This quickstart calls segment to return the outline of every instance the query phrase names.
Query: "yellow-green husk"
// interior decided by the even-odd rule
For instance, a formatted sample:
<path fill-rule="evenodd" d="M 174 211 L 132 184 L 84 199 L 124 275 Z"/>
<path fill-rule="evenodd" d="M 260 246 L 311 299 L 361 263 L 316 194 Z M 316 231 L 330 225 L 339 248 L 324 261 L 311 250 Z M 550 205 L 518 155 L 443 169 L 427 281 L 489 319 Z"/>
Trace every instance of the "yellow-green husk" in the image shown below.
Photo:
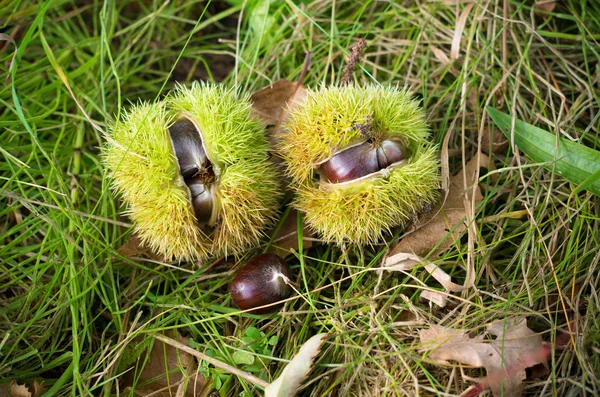
<path fill-rule="evenodd" d="M 143 242 L 168 260 L 203 260 L 212 256 L 236 254 L 258 243 L 266 230 L 275 220 L 281 195 L 274 166 L 269 161 L 268 146 L 261 122 L 250 117 L 250 104 L 248 96 L 237 96 L 235 91 L 203 83 L 194 83 L 190 88 L 179 87 L 162 102 L 154 104 L 144 103 L 132 106 L 112 128 L 103 151 L 103 158 L 115 191 L 121 194 L 127 207 L 126 212 L 134 222 L 135 231 Z M 168 130 L 173 123 L 183 117 L 191 119 L 200 131 L 206 151 L 217 173 L 217 179 L 213 187 L 217 217 L 214 227 L 204 232 L 198 225 L 190 201 L 189 191 L 181 175 Z"/>
<path fill-rule="evenodd" d="M 288 132 L 282 136 L 279 148 L 285 161 L 296 195 L 293 205 L 306 214 L 305 219 L 308 225 L 320 234 L 323 240 L 336 243 L 373 244 L 394 227 L 403 224 L 428 205 L 436 201 L 440 184 L 439 167 L 435 148 L 428 139 L 429 132 L 424 113 L 408 91 L 388 87 L 370 86 L 353 86 L 329 87 L 309 92 L 305 103 L 294 110 L 285 126 Z M 402 165 L 394 166 L 383 172 L 351 182 L 341 184 L 319 183 L 316 171 L 318 165 L 343 149 L 367 138 L 361 133 L 361 126 L 368 126 L 372 139 L 394 138 L 400 140 L 406 148 L 408 157 Z"/>

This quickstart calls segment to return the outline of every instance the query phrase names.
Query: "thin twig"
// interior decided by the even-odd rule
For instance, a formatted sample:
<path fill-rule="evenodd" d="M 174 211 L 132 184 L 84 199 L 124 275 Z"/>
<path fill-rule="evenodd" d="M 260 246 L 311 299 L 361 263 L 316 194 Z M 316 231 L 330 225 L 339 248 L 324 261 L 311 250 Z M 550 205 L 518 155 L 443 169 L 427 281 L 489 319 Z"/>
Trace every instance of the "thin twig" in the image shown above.
<path fill-rule="evenodd" d="M 263 388 L 269 387 L 269 383 L 245 371 L 239 369 L 214 358 L 206 355 L 180 342 L 161 334 L 155 334 L 154 338 L 162 342 L 172 346 L 189 354 L 205 361 L 228 372 L 238 376 L 250 382 Z"/>

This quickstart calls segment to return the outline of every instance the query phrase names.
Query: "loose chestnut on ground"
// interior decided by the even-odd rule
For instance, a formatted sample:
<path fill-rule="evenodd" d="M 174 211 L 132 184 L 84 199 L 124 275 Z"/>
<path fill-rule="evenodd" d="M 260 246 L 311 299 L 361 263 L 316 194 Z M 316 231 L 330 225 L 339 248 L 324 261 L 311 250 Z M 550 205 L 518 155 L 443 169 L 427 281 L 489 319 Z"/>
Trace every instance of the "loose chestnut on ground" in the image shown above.
<path fill-rule="evenodd" d="M 349 85 L 345 86 L 322 87 L 317 90 L 309 90 L 305 102 L 290 112 L 290 116 L 284 125 L 288 133 L 281 134 L 279 150 L 287 165 L 287 172 L 292 180 L 291 187 L 297 193 L 292 206 L 306 214 L 304 219 L 310 228 L 320 234 L 322 240 L 339 244 L 374 244 L 394 227 L 403 225 L 426 207 L 436 202 L 440 185 L 439 161 L 436 148 L 429 140 L 429 130 L 424 112 L 409 91 L 390 87 Z"/>
<path fill-rule="evenodd" d="M 112 188 L 121 195 L 127 207 L 127 213 L 134 223 L 136 233 L 142 243 L 167 260 L 184 261 L 203 260 L 213 256 L 237 254 L 258 244 L 265 231 L 276 220 L 281 195 L 277 171 L 269 159 L 269 148 L 262 123 L 251 116 L 251 107 L 248 95 L 240 95 L 234 90 L 206 83 L 195 83 L 188 87 L 180 86 L 162 101 L 155 103 L 140 103 L 123 112 L 122 118 L 111 126 L 111 133 L 103 150 L 103 159 L 112 181 Z"/>
<path fill-rule="evenodd" d="M 231 283 L 229 289 L 233 301 L 236 306 L 242 310 L 246 310 L 255 308 L 277 302 L 288 298 L 292 292 L 289 282 L 291 275 L 288 265 L 281 257 L 271 253 L 254 256 L 240 269 Z M 282 304 L 280 304 L 250 311 L 254 314 L 263 314 L 275 311 L 281 308 Z"/>

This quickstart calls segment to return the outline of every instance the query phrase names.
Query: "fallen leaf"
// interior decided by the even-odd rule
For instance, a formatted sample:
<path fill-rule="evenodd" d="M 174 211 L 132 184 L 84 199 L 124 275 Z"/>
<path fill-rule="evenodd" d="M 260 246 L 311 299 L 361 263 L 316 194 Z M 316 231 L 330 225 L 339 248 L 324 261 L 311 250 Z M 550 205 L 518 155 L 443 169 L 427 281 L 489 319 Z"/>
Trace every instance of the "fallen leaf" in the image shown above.
<path fill-rule="evenodd" d="M 270 137 L 272 138 L 281 133 L 281 125 L 286 121 L 289 116 L 289 112 L 304 102 L 307 95 L 307 90 L 303 87 L 301 83 L 281 79 L 266 87 L 254 93 L 251 97 L 253 114 L 263 120 L 266 124 L 276 126 L 271 130 Z"/>
<path fill-rule="evenodd" d="M 305 65 L 305 70 L 298 82 L 293 82 L 283 79 L 279 80 L 268 86 L 252 94 L 251 98 L 253 115 L 261 119 L 268 125 L 275 126 L 268 131 L 268 138 L 273 150 L 272 162 L 277 168 L 281 176 L 281 183 L 284 190 L 288 190 L 288 187 L 291 181 L 289 176 L 285 172 L 285 165 L 282 158 L 277 153 L 278 137 L 284 133 L 283 123 L 287 120 L 290 112 L 305 101 L 307 94 L 306 89 L 302 86 L 301 81 L 310 61 L 310 56 L 308 56 Z"/>
<path fill-rule="evenodd" d="M 481 202 L 483 197 L 477 183 L 477 172 L 479 167 L 487 167 L 489 159 L 486 155 L 480 154 L 479 162 L 475 156 L 468 162 L 463 170 L 456 175 L 451 177 L 447 197 L 440 210 L 440 204 L 423 217 L 420 222 L 422 226 L 402 239 L 390 252 L 386 258 L 402 253 L 411 253 L 423 257 L 427 255 L 433 248 L 437 246 L 433 256 L 438 255 L 452 246 L 460 237 L 467 226 L 466 221 L 465 194 L 470 200 L 472 196 L 472 189 L 475 189 L 474 202 L 475 206 Z M 464 187 L 466 179 L 467 188 Z"/>
<path fill-rule="evenodd" d="M 273 242 L 268 251 L 284 257 L 291 254 L 292 251 L 298 251 L 299 247 L 298 240 L 298 213 L 295 209 L 291 209 L 273 240 Z M 305 226 L 303 226 L 303 250 L 312 247 L 314 234 Z"/>
<path fill-rule="evenodd" d="M 30 389 L 32 393 L 32 397 L 38 397 L 42 395 L 47 389 L 43 381 L 39 383 L 37 380 L 34 380 L 30 388 Z"/>
<path fill-rule="evenodd" d="M 550 13 L 553 11 L 556 6 L 557 1 L 553 0 L 537 0 L 534 5 L 535 15 L 539 17 L 543 17 L 548 18 Z"/>
<path fill-rule="evenodd" d="M 509 142 L 507 138 L 500 132 L 494 129 L 490 128 L 485 128 L 482 132 L 481 147 L 482 151 L 489 155 L 491 153 L 498 154 L 502 154 L 506 152 L 509 146 Z"/>
<path fill-rule="evenodd" d="M 394 253 L 396 254 L 386 256 L 383 262 L 384 269 L 390 271 L 407 271 L 419 264 L 424 264 L 425 269 L 429 272 L 431 276 L 435 279 L 447 290 L 453 292 L 459 292 L 465 289 L 463 286 L 453 283 L 450 276 L 443 270 L 433 263 L 428 263 L 418 256 L 413 254 L 405 253 Z"/>
<path fill-rule="evenodd" d="M 547 365 L 547 356 L 539 354 L 544 346 L 543 338 L 527 327 L 526 318 L 507 318 L 509 319 L 493 322 L 488 326 L 487 333 L 497 337 L 493 340 L 486 340 L 484 334 L 470 338 L 466 331 L 434 325 L 427 329 L 420 330 L 420 337 L 422 345 L 419 351 L 430 352 L 429 357 L 434 360 L 446 361 L 453 360 L 465 365 L 485 368 L 488 375 L 485 382 L 479 382 L 491 389 L 494 396 L 515 397 L 521 396 L 523 388 L 522 382 L 526 379 L 526 369 L 538 364 Z"/>
<path fill-rule="evenodd" d="M 307 342 L 303 344 L 298 353 L 287 365 L 279 377 L 265 388 L 265 397 L 291 397 L 295 395 L 302 382 L 310 371 L 315 357 L 320 351 L 322 343 L 327 335 L 326 333 L 321 333 L 310 338 Z"/>
<path fill-rule="evenodd" d="M 197 360 L 189 354 L 161 341 L 155 340 L 141 374 L 136 377 L 133 369 L 127 372 L 122 378 L 122 387 L 129 388 L 133 387 L 135 381 L 135 395 L 142 396 L 150 394 L 157 397 L 171 397 L 175 396 L 194 397 L 202 391 L 206 384 L 204 377 L 197 372 Z M 144 351 L 137 360 L 138 365 L 142 365 L 147 356 Z M 188 344 L 187 339 L 180 336 L 178 338 L 181 343 Z M 134 339 L 139 343 L 145 343 L 140 339 Z"/>
<path fill-rule="evenodd" d="M 32 395 L 28 388 L 25 384 L 19 385 L 16 381 L 12 380 L 6 385 L 8 390 L 8 395 L 12 397 L 32 397 Z"/>
<path fill-rule="evenodd" d="M 284 79 L 281 79 L 257 91 L 251 95 L 252 107 L 252 113 L 263 120 L 268 125 L 277 125 L 281 119 L 287 104 L 294 95 L 298 87 L 298 84 Z"/>
<path fill-rule="evenodd" d="M 416 255 L 402 252 L 400 252 L 392 255 L 388 255 L 384 260 L 384 267 L 391 268 L 387 270 L 406 271 L 410 270 L 422 262 L 420 257 Z"/>
<path fill-rule="evenodd" d="M 444 308 L 447 304 L 448 301 L 446 295 L 438 292 L 436 291 L 427 290 L 423 290 L 420 295 L 420 299 L 428 301 L 435 304 L 441 308 Z"/>
<path fill-rule="evenodd" d="M 117 251 L 120 254 L 125 257 L 130 258 L 145 256 L 155 261 L 160 262 L 168 262 L 165 258 L 159 255 L 154 252 L 148 247 L 144 246 L 139 238 L 133 233 L 129 238 Z"/>

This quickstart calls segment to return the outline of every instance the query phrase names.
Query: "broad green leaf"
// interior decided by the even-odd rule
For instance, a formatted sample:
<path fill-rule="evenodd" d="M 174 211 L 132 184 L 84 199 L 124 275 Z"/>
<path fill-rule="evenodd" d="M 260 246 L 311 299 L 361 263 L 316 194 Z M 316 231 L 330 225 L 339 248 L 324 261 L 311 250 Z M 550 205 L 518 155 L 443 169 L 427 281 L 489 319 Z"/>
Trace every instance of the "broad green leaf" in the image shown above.
<path fill-rule="evenodd" d="M 561 138 L 557 140 L 555 135 L 517 119 L 514 122 L 514 144 L 535 162 L 543 163 L 544 167 L 555 172 L 578 186 L 576 191 L 586 189 L 596 195 L 600 196 L 600 152 L 585 146 L 580 143 Z M 511 140 L 512 116 L 487 106 L 487 111 L 493 120 L 507 137 Z"/>
<path fill-rule="evenodd" d="M 246 335 L 254 339 L 254 341 L 260 340 L 262 336 L 260 331 L 255 327 L 250 327 L 246 329 Z"/>
<path fill-rule="evenodd" d="M 232 356 L 233 360 L 236 364 L 246 364 L 250 365 L 254 363 L 254 356 L 251 354 L 247 352 L 240 350 L 234 352 Z"/>

